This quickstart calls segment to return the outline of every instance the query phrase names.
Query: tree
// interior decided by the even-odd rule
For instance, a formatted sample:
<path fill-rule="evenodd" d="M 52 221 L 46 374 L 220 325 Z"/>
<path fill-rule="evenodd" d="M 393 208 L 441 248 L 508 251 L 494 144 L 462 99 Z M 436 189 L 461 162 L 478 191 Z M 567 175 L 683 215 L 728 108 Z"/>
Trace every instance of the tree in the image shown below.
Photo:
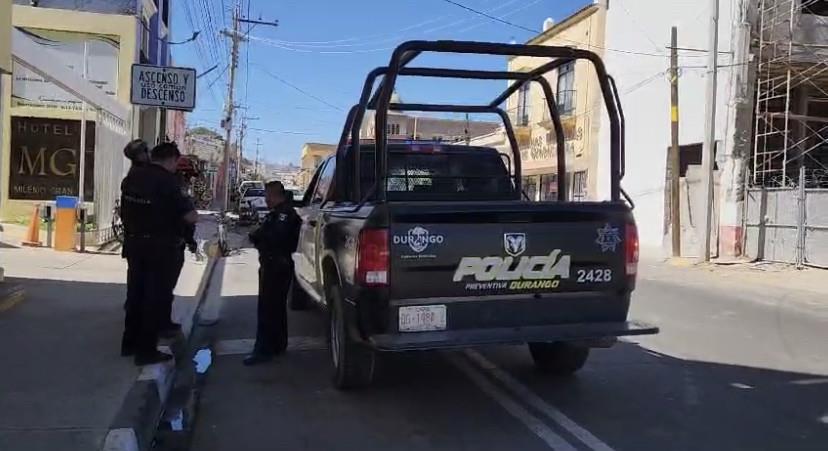
<path fill-rule="evenodd" d="M 214 130 L 208 128 L 206 127 L 201 126 L 190 129 L 188 132 L 189 135 L 197 135 L 208 136 L 216 139 L 220 139 L 222 138 L 220 134 Z"/>

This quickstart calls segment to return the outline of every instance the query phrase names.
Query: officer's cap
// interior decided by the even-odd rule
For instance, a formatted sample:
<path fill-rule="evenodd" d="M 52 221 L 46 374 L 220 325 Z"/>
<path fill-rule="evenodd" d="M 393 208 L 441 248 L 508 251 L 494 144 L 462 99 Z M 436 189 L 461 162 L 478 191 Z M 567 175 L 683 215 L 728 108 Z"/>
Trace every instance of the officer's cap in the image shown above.
<path fill-rule="evenodd" d="M 141 139 L 135 139 L 127 144 L 124 149 L 124 154 L 126 158 L 132 161 L 139 159 L 143 155 L 147 157 L 149 153 L 149 149 L 145 141 Z"/>

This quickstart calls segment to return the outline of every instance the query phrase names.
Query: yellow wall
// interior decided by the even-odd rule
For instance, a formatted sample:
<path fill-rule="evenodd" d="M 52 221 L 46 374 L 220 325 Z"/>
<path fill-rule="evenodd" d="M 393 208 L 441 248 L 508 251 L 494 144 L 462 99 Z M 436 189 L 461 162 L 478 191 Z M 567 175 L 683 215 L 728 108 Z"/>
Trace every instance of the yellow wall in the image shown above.
<path fill-rule="evenodd" d="M 11 18 L 12 9 L 11 0 L 0 0 L 0 74 L 11 71 Z"/>
<path fill-rule="evenodd" d="M 116 99 L 126 107 L 130 107 L 130 88 L 131 66 L 137 59 L 137 23 L 134 16 L 90 13 L 59 9 L 42 8 L 14 5 L 12 17 L 13 25 L 30 28 L 106 35 L 119 41 L 119 55 Z M 5 107 L 2 114 L 2 162 L 0 162 L 0 218 L 6 220 L 20 218 L 30 214 L 32 206 L 37 202 L 30 201 L 8 200 L 8 193 L 10 156 L 10 116 L 44 117 L 62 119 L 81 119 L 81 113 L 75 111 L 55 109 L 24 107 L 11 107 L 11 77 L 6 75 L 2 85 L 2 102 Z M 94 113 L 88 113 L 87 119 L 94 120 Z"/>
<path fill-rule="evenodd" d="M 307 187 L 317 167 L 317 156 L 320 162 L 335 152 L 336 146 L 331 144 L 311 143 L 307 143 L 303 145 L 301 152 L 300 175 L 300 181 L 304 190 Z"/>
<path fill-rule="evenodd" d="M 574 87 L 576 94 L 574 110 L 571 115 L 561 117 L 572 153 L 567 155 L 567 173 L 586 170 L 588 175 L 588 195 L 592 198 L 597 191 L 597 159 L 599 129 L 602 97 L 593 66 L 589 61 L 579 60 L 575 62 Z M 581 10 L 530 41 L 530 44 L 557 46 L 570 46 L 590 50 L 602 57 L 605 38 L 606 10 L 598 5 L 591 5 Z M 529 146 L 521 146 L 524 175 L 531 175 L 557 173 L 553 128 L 550 121 L 544 121 L 548 110 L 540 84 L 532 84 L 529 94 Z M 509 60 L 508 67 L 510 71 L 529 71 L 545 63 L 549 59 L 529 57 L 514 57 Z M 532 145 L 548 145 L 547 140 L 551 142 L 552 151 L 548 158 L 531 158 Z M 557 90 L 558 73 L 554 70 L 545 76 L 553 91 Z M 507 101 L 507 107 L 513 114 L 517 111 L 518 97 L 516 93 Z"/>

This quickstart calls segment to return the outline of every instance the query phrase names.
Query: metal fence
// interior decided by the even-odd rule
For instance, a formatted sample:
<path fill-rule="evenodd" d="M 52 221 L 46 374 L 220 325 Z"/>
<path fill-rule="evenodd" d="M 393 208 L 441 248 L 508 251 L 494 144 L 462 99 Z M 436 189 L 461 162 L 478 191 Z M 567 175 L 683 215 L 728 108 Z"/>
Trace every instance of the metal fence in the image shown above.
<path fill-rule="evenodd" d="M 828 189 L 807 188 L 803 182 L 797 188 L 751 188 L 747 189 L 745 220 L 745 252 L 747 256 L 755 259 L 821 267 L 828 267 Z"/>
<path fill-rule="evenodd" d="M 93 240 L 98 244 L 115 240 L 114 232 L 112 228 L 113 210 L 116 201 L 120 195 L 120 184 L 128 169 L 128 161 L 123 154 L 123 149 L 130 138 L 128 124 L 102 110 L 98 110 L 95 143 L 95 156 L 94 169 L 95 173 L 94 202 L 94 213 L 95 231 Z"/>

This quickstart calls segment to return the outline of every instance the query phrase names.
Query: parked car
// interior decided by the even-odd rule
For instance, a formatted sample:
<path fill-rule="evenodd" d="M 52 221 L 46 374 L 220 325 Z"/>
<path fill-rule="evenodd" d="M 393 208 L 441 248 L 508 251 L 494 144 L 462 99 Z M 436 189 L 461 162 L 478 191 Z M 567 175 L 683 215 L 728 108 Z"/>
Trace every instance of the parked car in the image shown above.
<path fill-rule="evenodd" d="M 257 188 L 251 187 L 244 191 L 239 201 L 239 219 L 244 222 L 259 222 L 264 219 L 268 212 L 265 197 L 265 190 Z"/>
<path fill-rule="evenodd" d="M 255 180 L 247 180 L 241 182 L 239 186 L 238 191 L 241 198 L 244 195 L 245 191 L 252 188 L 254 189 L 263 190 L 265 189 L 265 185 L 263 181 Z"/>
<path fill-rule="evenodd" d="M 572 374 L 584 365 L 592 347 L 611 347 L 619 336 L 657 333 L 658 328 L 627 320 L 638 264 L 638 237 L 631 204 L 623 200 L 620 182 L 623 175 L 623 125 L 616 91 L 597 54 L 573 48 L 444 41 L 412 41 L 397 48 L 388 67 L 374 70 L 366 81 L 360 103 L 349 112 L 336 155 L 324 161 L 313 176 L 299 213 L 303 220 L 299 245 L 295 256 L 295 282 L 290 301 L 291 309 L 307 308 L 314 302 L 327 310 L 335 387 L 346 388 L 368 384 L 373 377 L 375 353 L 525 343 L 537 367 L 554 374 Z M 569 202 L 562 182 L 555 202 L 531 202 L 522 191 L 520 153 L 510 122 L 498 105 L 525 83 L 536 82 L 551 93 L 543 74 L 512 73 L 418 68 L 407 71 L 404 66 L 421 52 L 454 52 L 580 59 L 592 62 L 604 95 L 612 132 L 611 200 L 599 202 Z M 492 104 L 472 107 L 461 105 L 394 104 L 394 110 L 489 112 L 501 115 L 513 149 L 509 157 L 490 147 L 413 143 L 387 144 L 385 121 L 396 77 L 408 74 L 460 78 L 470 77 L 515 80 Z M 360 124 L 369 105 L 375 107 L 376 143 L 359 141 Z M 557 149 L 564 149 L 560 120 L 553 98 L 549 100 L 551 118 L 558 127 Z M 558 158 L 559 181 L 565 180 L 566 161 Z M 384 75 L 382 87 L 373 90 L 375 79 Z"/>

